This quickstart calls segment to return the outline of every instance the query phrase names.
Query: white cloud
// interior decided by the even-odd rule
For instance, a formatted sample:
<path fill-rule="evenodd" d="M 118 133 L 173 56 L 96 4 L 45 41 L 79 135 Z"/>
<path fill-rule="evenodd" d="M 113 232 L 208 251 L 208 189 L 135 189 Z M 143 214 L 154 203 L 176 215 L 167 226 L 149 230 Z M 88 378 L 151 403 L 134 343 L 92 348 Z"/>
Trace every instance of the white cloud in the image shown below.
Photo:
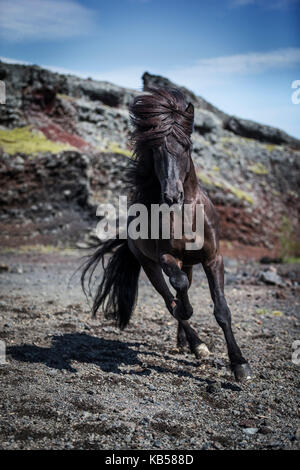
<path fill-rule="evenodd" d="M 0 25 L 1 35 L 4 39 L 12 41 L 29 40 L 58 39 L 74 37 L 89 33 L 93 27 L 93 17 L 94 13 L 73 0 L 1 0 L 0 9 Z"/>
<path fill-rule="evenodd" d="M 30 62 L 14 59 L 9 58 L 0 56 L 0 60 L 3 62 L 10 64 L 27 65 L 31 65 L 31 63 Z"/>
<path fill-rule="evenodd" d="M 151 73 L 157 74 L 167 77 L 175 83 L 182 85 L 192 90 L 228 113 L 239 115 L 245 118 L 252 119 L 282 128 L 300 139 L 300 131 L 298 123 L 299 105 L 285 105 L 285 99 L 289 100 L 291 94 L 290 83 L 286 84 L 287 92 L 278 86 L 274 88 L 263 81 L 256 80 L 259 74 L 300 66 L 300 48 L 288 48 L 263 53 L 259 52 L 227 56 L 223 56 L 199 60 L 187 67 L 172 68 L 168 67 L 150 68 L 146 65 L 131 66 L 118 69 L 93 72 L 94 71 L 77 71 L 41 64 L 41 66 L 56 72 L 76 75 L 83 78 L 92 77 L 93 79 L 107 81 L 130 88 L 141 89 L 142 85 L 141 76 L 147 70 Z M 13 63 L 23 63 L 19 61 L 0 57 L 3 61 Z M 242 77 L 250 78 L 250 82 L 243 83 Z M 248 89 L 247 83 L 256 83 Z"/>
<path fill-rule="evenodd" d="M 150 68 L 146 65 L 129 66 L 117 69 L 100 71 L 95 72 L 91 71 L 77 71 L 55 66 L 49 66 L 41 64 L 40 66 L 59 73 L 76 75 L 83 78 L 90 77 L 97 80 L 109 81 L 126 87 L 137 88 L 141 86 L 140 76 L 146 71 L 167 77 L 178 84 L 187 86 L 194 90 L 198 88 L 199 83 L 207 85 L 217 85 L 228 81 L 233 77 L 255 75 L 278 69 L 285 69 L 298 66 L 300 65 L 300 48 L 288 48 L 265 52 L 253 52 L 228 56 L 221 56 L 197 60 L 189 66 L 172 68 L 168 67 Z M 28 64 L 28 62 L 2 57 L 0 60 L 10 63 L 21 63 Z"/>
<path fill-rule="evenodd" d="M 67 75 L 70 74 L 85 79 L 90 77 L 95 80 L 111 82 L 112 83 L 124 87 L 136 89 L 141 89 L 142 87 L 141 77 L 148 67 L 138 66 L 134 66 L 125 68 L 110 70 L 112 71 L 95 72 L 79 70 L 73 70 L 58 66 L 40 64 L 39 66 L 54 72 Z M 0 61 L 10 64 L 29 65 L 35 65 L 30 62 L 6 57 L 0 56 Z M 151 73 L 160 73 L 159 69 L 156 71 L 151 68 Z"/>
<path fill-rule="evenodd" d="M 253 5 L 263 7 L 269 9 L 284 9 L 294 5 L 298 3 L 300 3 L 300 0 L 271 0 L 273 1 L 267 0 L 230 0 L 229 2 L 229 6 L 234 8 L 247 6 L 249 5 Z"/>
<path fill-rule="evenodd" d="M 226 56 L 222 56 L 205 59 L 200 59 L 188 66 L 172 68 L 168 67 L 150 68 L 145 65 L 134 66 L 94 73 L 86 74 L 91 76 L 96 79 L 110 81 L 117 84 L 133 88 L 138 88 L 142 85 L 140 78 L 144 71 L 148 70 L 149 72 L 167 77 L 177 84 L 185 86 L 197 92 L 201 87 L 212 87 L 221 85 L 225 83 L 230 83 L 231 79 L 237 77 L 261 74 L 265 72 L 285 69 L 298 66 L 300 65 L 300 48 L 288 48 L 265 52 L 256 52 Z"/>
<path fill-rule="evenodd" d="M 252 75 L 261 73 L 272 70 L 289 68 L 300 64 L 300 48 L 288 48 L 263 53 L 259 52 L 216 57 L 205 59 L 201 59 L 188 67 L 172 69 L 168 73 L 170 78 L 194 89 L 196 84 L 200 82 L 207 85 L 217 85 L 223 83 L 232 77 Z"/>

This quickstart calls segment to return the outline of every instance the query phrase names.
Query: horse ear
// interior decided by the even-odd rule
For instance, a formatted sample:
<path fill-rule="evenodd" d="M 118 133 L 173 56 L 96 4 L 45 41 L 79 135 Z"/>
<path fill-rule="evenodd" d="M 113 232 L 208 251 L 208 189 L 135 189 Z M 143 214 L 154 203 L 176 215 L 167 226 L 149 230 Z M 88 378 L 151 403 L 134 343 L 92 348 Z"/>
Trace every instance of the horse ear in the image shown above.
<path fill-rule="evenodd" d="M 186 112 L 192 115 L 194 115 L 194 107 L 192 103 L 190 102 L 187 107 L 185 111 Z"/>

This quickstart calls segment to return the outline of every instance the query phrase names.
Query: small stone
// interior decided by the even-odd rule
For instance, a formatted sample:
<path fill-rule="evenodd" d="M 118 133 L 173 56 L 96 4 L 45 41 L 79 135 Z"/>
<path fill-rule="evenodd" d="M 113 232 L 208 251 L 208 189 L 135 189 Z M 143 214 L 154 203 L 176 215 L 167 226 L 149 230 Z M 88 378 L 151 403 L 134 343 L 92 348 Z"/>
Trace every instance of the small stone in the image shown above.
<path fill-rule="evenodd" d="M 255 421 L 252 419 L 246 419 L 242 420 L 239 424 L 239 426 L 243 427 L 244 428 L 254 428 L 255 426 Z"/>
<path fill-rule="evenodd" d="M 9 266 L 6 264 L 0 264 L 0 272 L 5 272 L 9 271 Z"/>
<path fill-rule="evenodd" d="M 154 385 L 150 384 L 149 384 L 148 388 L 153 391 L 156 391 L 157 389 Z"/>
<path fill-rule="evenodd" d="M 12 273 L 21 274 L 23 274 L 24 270 L 23 272 L 23 267 L 20 263 L 19 265 L 14 266 L 11 270 Z"/>
<path fill-rule="evenodd" d="M 212 394 L 217 393 L 219 391 L 219 387 L 215 384 L 211 384 L 206 387 L 206 392 Z"/>
<path fill-rule="evenodd" d="M 84 242 L 77 242 L 76 245 L 77 248 L 85 249 L 89 248 L 89 244 Z"/>
<path fill-rule="evenodd" d="M 298 427 L 295 432 L 294 437 L 294 438 L 296 441 L 300 441 L 300 427 Z"/>
<path fill-rule="evenodd" d="M 282 292 L 281 291 L 277 291 L 275 295 L 276 298 L 281 300 L 285 300 L 286 299 L 286 295 Z"/>
<path fill-rule="evenodd" d="M 238 385 L 227 382 L 225 382 L 221 384 L 221 387 L 226 390 L 229 390 L 238 392 L 242 391 L 241 387 L 238 386 Z"/>
<path fill-rule="evenodd" d="M 252 435 L 256 434 L 259 430 L 258 428 L 247 428 L 243 429 L 243 432 L 248 435 Z"/>
<path fill-rule="evenodd" d="M 268 271 L 263 271 L 259 273 L 259 280 L 263 281 L 266 284 L 271 285 L 284 286 L 284 283 L 282 279 L 277 273 L 270 270 Z"/>
<path fill-rule="evenodd" d="M 271 428 L 267 426 L 261 426 L 259 430 L 260 433 L 265 435 L 268 434 L 272 433 L 273 432 Z"/>

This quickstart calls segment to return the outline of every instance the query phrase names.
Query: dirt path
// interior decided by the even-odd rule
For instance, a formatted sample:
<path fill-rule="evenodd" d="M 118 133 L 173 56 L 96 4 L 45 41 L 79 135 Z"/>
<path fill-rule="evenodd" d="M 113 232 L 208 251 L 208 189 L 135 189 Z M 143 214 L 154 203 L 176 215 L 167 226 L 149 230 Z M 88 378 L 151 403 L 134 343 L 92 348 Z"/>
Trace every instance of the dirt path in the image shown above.
<path fill-rule="evenodd" d="M 213 353 L 207 360 L 197 360 L 188 353 L 179 354 L 175 347 L 176 325 L 166 310 L 161 299 L 153 290 L 143 275 L 140 281 L 139 302 L 130 326 L 122 333 L 109 321 L 91 319 L 88 306 L 78 284 L 78 277 L 70 278 L 79 262 L 76 255 L 53 254 L 45 255 L 7 255 L 1 255 L 0 339 L 6 344 L 7 362 L 0 366 L 1 409 L 0 414 L 0 447 L 4 449 L 60 449 L 64 448 L 123 449 L 280 449 L 300 448 L 299 414 L 300 382 L 299 366 L 292 363 L 292 342 L 300 339 L 299 289 L 296 284 L 281 288 L 257 283 L 256 275 L 261 266 L 228 260 L 226 293 L 232 312 L 237 340 L 255 372 L 255 379 L 247 385 L 237 384 L 230 374 L 223 336 L 212 315 L 212 306 L 204 274 L 198 269 L 190 292 L 194 311 L 192 325 L 196 327 Z"/>

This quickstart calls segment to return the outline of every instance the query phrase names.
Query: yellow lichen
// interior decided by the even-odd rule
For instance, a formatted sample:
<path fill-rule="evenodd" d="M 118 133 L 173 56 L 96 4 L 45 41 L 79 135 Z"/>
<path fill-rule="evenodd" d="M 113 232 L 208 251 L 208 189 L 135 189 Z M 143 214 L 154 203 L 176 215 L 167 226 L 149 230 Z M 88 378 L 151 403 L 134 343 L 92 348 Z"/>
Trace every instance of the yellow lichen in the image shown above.
<path fill-rule="evenodd" d="M 65 150 L 70 150 L 74 148 L 70 145 L 65 143 L 54 142 L 46 138 L 44 134 L 40 131 L 33 129 L 29 126 L 24 126 L 24 127 L 8 130 L 0 129 L 0 146 L 4 152 L 13 155 L 19 153 L 30 155 L 34 155 L 40 153 L 49 152 L 55 154 Z"/>
<path fill-rule="evenodd" d="M 260 163 L 255 164 L 251 166 L 249 166 L 249 170 L 254 173 L 258 175 L 264 175 L 268 174 L 268 170 L 266 168 L 263 164 L 259 162 Z"/>
<path fill-rule="evenodd" d="M 260 315 L 266 315 L 270 312 L 265 308 L 258 308 L 256 311 L 257 314 Z"/>
<path fill-rule="evenodd" d="M 277 146 L 273 144 L 266 144 L 265 147 L 268 151 L 272 152 L 273 150 L 277 148 Z"/>
<path fill-rule="evenodd" d="M 65 94 L 59 93 L 58 92 L 56 96 L 61 99 L 64 100 L 70 101 L 70 102 L 75 100 L 75 98 L 71 96 Z"/>
<path fill-rule="evenodd" d="M 201 172 L 198 172 L 197 175 L 199 179 L 200 179 L 202 183 L 208 186 L 210 186 L 214 184 L 214 182 L 206 175 Z"/>
<path fill-rule="evenodd" d="M 48 255 L 47 254 L 59 253 L 63 255 L 78 256 L 78 251 L 74 248 L 66 246 L 62 247 L 51 245 L 45 245 L 38 244 L 34 245 L 21 245 L 17 247 L 1 247 L 1 252 L 6 254 L 11 253 L 21 254 L 28 253 L 36 253 Z"/>
<path fill-rule="evenodd" d="M 253 199 L 249 194 L 242 190 L 233 186 L 230 184 L 226 182 L 217 181 L 213 184 L 217 187 L 224 190 L 228 190 L 233 194 L 239 199 L 246 200 L 248 203 L 253 204 L 254 204 L 254 200 Z"/>
<path fill-rule="evenodd" d="M 229 185 L 228 184 L 228 189 L 239 199 L 243 199 L 250 203 L 250 204 L 254 204 L 254 201 L 252 197 L 247 193 L 233 186 Z"/>
<path fill-rule="evenodd" d="M 283 312 L 278 310 L 273 310 L 272 313 L 273 316 L 275 316 L 279 317 L 283 316 Z"/>
<path fill-rule="evenodd" d="M 224 136 L 222 137 L 221 137 L 220 141 L 223 143 L 235 142 L 239 141 L 239 138 L 238 137 L 230 136 Z"/>
<path fill-rule="evenodd" d="M 209 186 L 213 186 L 221 189 L 224 191 L 228 190 L 238 198 L 238 199 L 247 201 L 250 204 L 254 204 L 254 201 L 252 197 L 246 192 L 240 189 L 233 186 L 225 181 L 215 180 L 210 176 L 201 172 L 197 172 L 197 175 L 200 180 L 204 185 Z"/>
<path fill-rule="evenodd" d="M 120 154 L 130 158 L 132 158 L 132 153 L 130 150 L 126 149 L 120 147 L 118 143 L 114 142 L 110 142 L 106 150 L 107 151 L 110 153 Z"/>

